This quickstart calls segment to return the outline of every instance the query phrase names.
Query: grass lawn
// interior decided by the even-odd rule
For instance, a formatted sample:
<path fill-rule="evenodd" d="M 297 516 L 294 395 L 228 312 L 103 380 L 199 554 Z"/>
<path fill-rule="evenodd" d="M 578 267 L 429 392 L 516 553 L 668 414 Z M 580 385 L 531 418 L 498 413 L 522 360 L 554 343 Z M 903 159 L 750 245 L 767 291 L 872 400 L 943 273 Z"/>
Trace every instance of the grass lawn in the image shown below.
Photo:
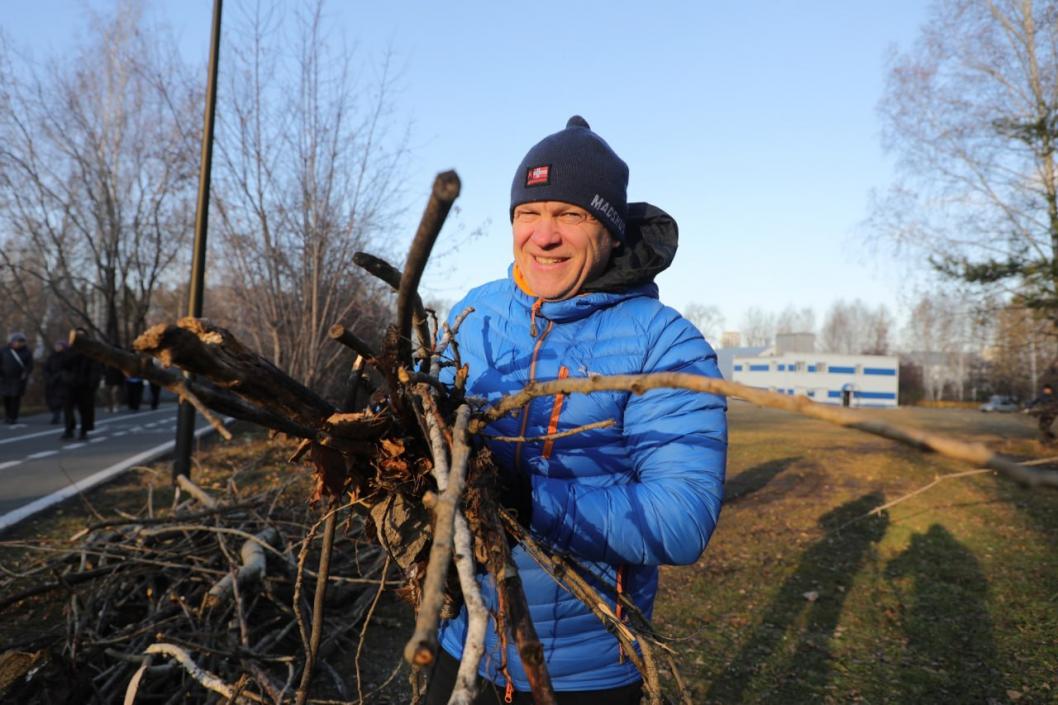
<path fill-rule="evenodd" d="M 929 483 L 935 476 L 971 468 L 860 433 L 799 417 L 732 402 L 727 501 L 710 547 L 697 565 L 664 568 L 655 618 L 662 631 L 672 636 L 696 703 L 865 703 L 940 704 L 1058 703 L 1058 491 L 1024 490 L 989 473 L 946 481 L 877 515 L 866 513 Z M 27 552 L 22 541 L 32 541 L 35 555 L 43 548 L 70 549 L 68 539 L 100 513 L 165 506 L 172 498 L 165 466 L 136 472 L 5 533 L 0 562 L 10 568 Z M 309 492 L 308 474 L 284 463 L 289 449 L 252 433 L 202 454 L 194 477 L 219 495 L 231 482 L 242 493 L 297 478 L 284 494 L 301 504 Z M 905 409 L 877 412 L 881 418 L 977 440 L 1017 457 L 1047 455 L 1034 439 L 1033 420 L 1019 415 L 987 415 L 965 409 Z M 384 600 L 363 663 L 366 689 L 382 681 L 398 661 L 400 649 L 411 630 L 410 609 Z M 38 602 L 0 626 L 2 641 L 11 643 L 41 629 L 63 629 L 62 600 L 49 609 Z M 396 688 L 373 702 L 403 702 L 403 677 Z M 335 667 L 349 678 L 354 670 L 350 660 Z"/>
<path fill-rule="evenodd" d="M 967 470 L 967 466 L 900 447 L 886 440 L 734 401 L 731 406 L 727 501 L 707 554 L 694 566 L 665 568 L 655 617 L 664 632 L 676 637 L 697 703 L 1058 703 L 1058 491 L 1025 490 L 989 474 L 949 480 L 874 516 L 867 513 L 930 482 L 937 475 Z M 905 409 L 877 412 L 882 419 L 981 440 L 1015 457 L 1047 454 L 1034 440 L 1032 419 L 962 410 Z"/>

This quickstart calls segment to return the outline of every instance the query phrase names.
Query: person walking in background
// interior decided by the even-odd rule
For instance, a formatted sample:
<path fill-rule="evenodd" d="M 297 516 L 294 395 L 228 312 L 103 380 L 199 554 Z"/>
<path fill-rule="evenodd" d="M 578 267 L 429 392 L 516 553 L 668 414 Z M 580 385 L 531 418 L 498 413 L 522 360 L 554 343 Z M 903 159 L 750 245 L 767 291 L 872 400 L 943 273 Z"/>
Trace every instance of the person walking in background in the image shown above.
<path fill-rule="evenodd" d="M 0 394 L 3 398 L 5 414 L 5 424 L 15 424 L 18 418 L 21 399 L 24 394 L 29 377 L 33 367 L 33 358 L 31 352 L 26 345 L 26 336 L 20 332 L 13 332 L 9 337 L 9 342 L 0 355 Z"/>
<path fill-rule="evenodd" d="M 70 349 L 64 351 L 61 365 L 63 378 L 67 391 L 64 403 L 64 412 L 65 430 L 60 439 L 68 440 L 73 438 L 77 423 L 75 412 L 80 416 L 81 429 L 79 438 L 84 439 L 94 428 L 95 398 L 101 375 L 100 366 L 89 358 Z"/>
<path fill-rule="evenodd" d="M 1058 395 L 1055 395 L 1053 386 L 1049 383 L 1045 383 L 1042 387 L 1039 395 L 1027 404 L 1025 412 L 1037 417 L 1040 442 L 1046 445 L 1054 444 L 1056 436 L 1051 428 L 1055 419 L 1058 418 Z"/>
<path fill-rule="evenodd" d="M 143 394 L 143 381 L 142 377 L 134 376 L 126 376 L 125 381 L 126 397 L 128 408 L 132 411 L 139 411 L 142 402 Z"/>
<path fill-rule="evenodd" d="M 59 425 L 69 387 L 62 378 L 62 369 L 64 354 L 68 347 L 67 342 L 59 340 L 54 343 L 53 350 L 44 363 L 43 370 L 45 389 L 45 398 L 47 406 L 52 415 L 50 422 L 53 425 Z"/>
<path fill-rule="evenodd" d="M 125 382 L 125 377 L 123 372 L 119 369 L 112 367 L 106 366 L 104 376 L 104 382 L 106 389 L 106 401 L 108 409 L 110 413 L 116 413 L 118 410 L 120 391 Z"/>

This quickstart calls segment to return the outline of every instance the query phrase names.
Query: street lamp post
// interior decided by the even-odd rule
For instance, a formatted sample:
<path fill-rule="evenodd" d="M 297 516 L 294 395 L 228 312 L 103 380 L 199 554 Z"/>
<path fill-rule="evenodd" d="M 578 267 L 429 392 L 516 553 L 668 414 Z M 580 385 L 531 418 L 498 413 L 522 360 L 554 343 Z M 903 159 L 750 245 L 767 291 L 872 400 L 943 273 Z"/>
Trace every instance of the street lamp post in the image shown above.
<path fill-rule="evenodd" d="M 196 211 L 194 243 L 188 306 L 188 316 L 198 317 L 202 316 L 211 175 L 212 154 L 222 8 L 222 0 L 214 0 L 213 10 L 204 129 L 202 139 L 198 197 Z M 186 401 L 180 401 L 175 446 L 175 457 L 172 469 L 174 483 L 179 475 L 190 476 L 190 458 L 194 435 L 195 413 L 193 406 Z"/>

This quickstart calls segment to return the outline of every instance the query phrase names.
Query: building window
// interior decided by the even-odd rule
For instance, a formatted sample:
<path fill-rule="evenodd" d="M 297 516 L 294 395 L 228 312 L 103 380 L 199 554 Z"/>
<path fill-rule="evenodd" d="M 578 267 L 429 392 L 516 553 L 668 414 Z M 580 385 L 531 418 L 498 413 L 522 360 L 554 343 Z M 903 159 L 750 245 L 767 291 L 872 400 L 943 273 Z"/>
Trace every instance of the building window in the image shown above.
<path fill-rule="evenodd" d="M 863 374 L 868 375 L 893 376 L 897 376 L 897 370 L 890 368 L 872 368 L 868 367 L 863 369 Z"/>
<path fill-rule="evenodd" d="M 815 369 L 818 373 L 827 373 L 827 364 L 824 362 L 817 362 Z"/>

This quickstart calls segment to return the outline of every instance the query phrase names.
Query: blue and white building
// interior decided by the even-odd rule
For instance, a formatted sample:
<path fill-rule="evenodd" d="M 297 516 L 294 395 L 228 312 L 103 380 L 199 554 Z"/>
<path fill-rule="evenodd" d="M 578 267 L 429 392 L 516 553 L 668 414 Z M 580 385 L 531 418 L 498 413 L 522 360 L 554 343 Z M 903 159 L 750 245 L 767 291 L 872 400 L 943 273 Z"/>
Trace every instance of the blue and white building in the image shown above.
<path fill-rule="evenodd" d="M 899 364 L 896 356 L 855 355 L 807 352 L 792 352 L 770 353 L 766 352 L 755 356 L 735 356 L 731 380 L 745 385 L 789 395 L 806 396 L 816 402 L 853 407 L 896 407 L 898 403 Z"/>

